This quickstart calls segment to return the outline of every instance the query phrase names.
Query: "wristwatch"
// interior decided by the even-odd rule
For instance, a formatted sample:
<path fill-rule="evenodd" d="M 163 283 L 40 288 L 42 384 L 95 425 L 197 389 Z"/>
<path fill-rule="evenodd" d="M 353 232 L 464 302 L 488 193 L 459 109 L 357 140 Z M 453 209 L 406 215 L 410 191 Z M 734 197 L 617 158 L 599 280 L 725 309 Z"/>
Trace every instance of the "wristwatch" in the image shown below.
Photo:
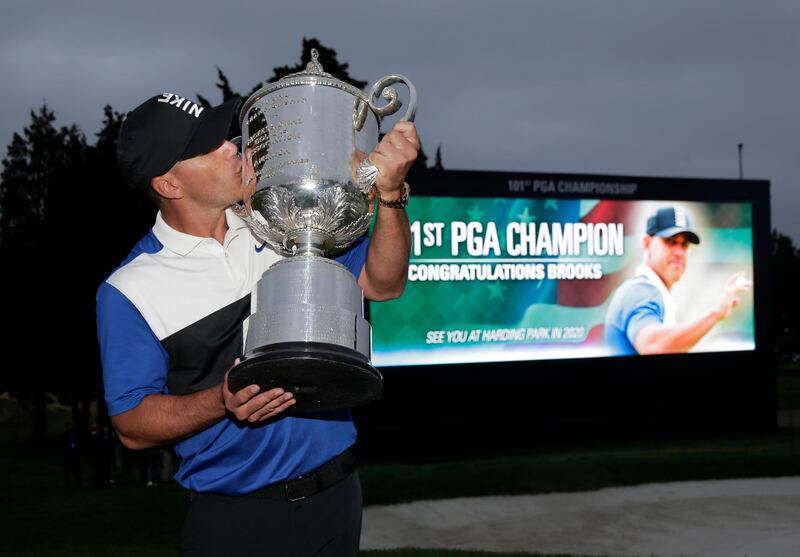
<path fill-rule="evenodd" d="M 396 209 L 400 209 L 405 208 L 408 204 L 410 193 L 410 187 L 408 183 L 404 181 L 403 186 L 402 194 L 399 199 L 387 201 L 383 199 L 378 196 L 378 199 L 380 206 Z"/>

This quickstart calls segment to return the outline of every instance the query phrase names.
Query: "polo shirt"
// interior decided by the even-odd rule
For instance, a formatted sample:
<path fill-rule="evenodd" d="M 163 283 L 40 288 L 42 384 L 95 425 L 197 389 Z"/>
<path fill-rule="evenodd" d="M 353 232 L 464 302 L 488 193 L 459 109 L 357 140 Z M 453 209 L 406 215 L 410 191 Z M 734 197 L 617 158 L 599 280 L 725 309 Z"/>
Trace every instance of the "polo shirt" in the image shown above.
<path fill-rule="evenodd" d="M 656 273 L 647 264 L 636 267 L 635 277 L 626 281 L 617 288 L 609 304 L 606 315 L 604 331 L 606 342 L 612 355 L 630 355 L 637 354 L 634 344 L 636 337 L 641 329 L 652 324 L 662 324 L 670 326 L 675 324 L 675 304 L 668 290 Z"/>
<path fill-rule="evenodd" d="M 139 241 L 122 264 L 99 287 L 96 298 L 97 324 L 107 406 L 112 417 L 137 407 L 145 396 L 156 393 L 180 395 L 196 392 L 221 383 L 225 373 L 242 352 L 247 319 L 256 308 L 251 306 L 251 293 L 263 273 L 281 257 L 252 236 L 245 222 L 229 210 L 225 212 L 228 228 L 222 244 L 213 239 L 188 235 L 171 228 L 158 213 L 153 229 Z M 187 489 L 231 495 L 242 495 L 271 483 L 302 475 L 338 455 L 354 443 L 356 434 L 349 410 L 281 417 L 266 424 L 246 425 L 225 418 L 175 445 L 181 463 L 175 479 Z M 363 237 L 336 259 L 358 277 L 365 261 L 368 240 Z"/>

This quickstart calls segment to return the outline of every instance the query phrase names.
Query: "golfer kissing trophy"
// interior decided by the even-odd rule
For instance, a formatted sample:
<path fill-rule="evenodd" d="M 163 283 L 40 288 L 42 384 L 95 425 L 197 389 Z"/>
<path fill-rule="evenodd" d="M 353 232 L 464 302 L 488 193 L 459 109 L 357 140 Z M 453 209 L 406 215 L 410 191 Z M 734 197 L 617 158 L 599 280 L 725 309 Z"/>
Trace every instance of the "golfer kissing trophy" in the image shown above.
<path fill-rule="evenodd" d="M 233 209 L 247 223 L 254 234 L 285 257 L 263 273 L 254 292 L 256 309 L 248 324 L 243 358 L 229 373 L 229 389 L 234 392 L 251 384 L 259 384 L 261 392 L 278 387 L 295 394 L 291 414 L 349 408 L 375 399 L 382 391 L 382 377 L 371 364 L 371 327 L 363 316 L 363 293 L 355 278 L 342 264 L 326 257 L 342 251 L 365 233 L 371 223 L 377 170 L 366 157 L 377 145 L 382 117 L 396 113 L 402 105 L 392 84 L 403 83 L 409 88 L 409 105 L 403 119 L 413 121 L 416 107 L 416 89 L 403 75 L 388 75 L 375 83 L 369 95 L 323 71 L 315 49 L 305 71 L 287 76 L 258 90 L 244 103 L 241 112 L 243 159 L 242 181 L 247 192 L 244 201 Z M 376 105 L 382 95 L 387 104 Z"/>

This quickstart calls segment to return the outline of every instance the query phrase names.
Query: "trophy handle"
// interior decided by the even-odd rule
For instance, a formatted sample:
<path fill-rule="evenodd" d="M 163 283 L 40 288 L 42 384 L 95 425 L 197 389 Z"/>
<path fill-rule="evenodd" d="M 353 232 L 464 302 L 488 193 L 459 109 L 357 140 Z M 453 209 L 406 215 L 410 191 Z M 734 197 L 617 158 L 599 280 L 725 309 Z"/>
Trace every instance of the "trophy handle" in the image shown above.
<path fill-rule="evenodd" d="M 416 110 L 416 90 L 412 83 L 405 77 L 398 74 L 394 74 L 382 78 L 375 83 L 372 88 L 369 95 L 369 103 L 370 107 L 375 114 L 380 117 L 391 115 L 401 108 L 402 104 L 395 89 L 389 86 L 397 83 L 402 83 L 406 85 L 409 90 L 410 97 L 408 106 L 405 115 L 400 119 L 413 122 Z M 374 104 L 373 99 L 376 100 L 382 95 L 389 103 L 381 107 Z"/>

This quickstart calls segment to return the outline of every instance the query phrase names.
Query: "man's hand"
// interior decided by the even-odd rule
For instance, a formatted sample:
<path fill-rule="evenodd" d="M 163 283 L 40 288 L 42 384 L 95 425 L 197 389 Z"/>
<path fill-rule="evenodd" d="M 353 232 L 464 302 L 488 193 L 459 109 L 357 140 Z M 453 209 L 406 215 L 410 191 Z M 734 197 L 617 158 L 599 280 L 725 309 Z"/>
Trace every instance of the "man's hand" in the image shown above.
<path fill-rule="evenodd" d="M 296 403 L 292 393 L 288 393 L 279 387 L 260 394 L 258 385 L 250 385 L 233 394 L 228 387 L 228 376 L 230 370 L 225 375 L 224 381 L 221 387 L 222 398 L 226 409 L 238 420 L 252 423 L 265 421 L 276 416 Z M 240 362 L 237 358 L 236 363 Z"/>
<path fill-rule="evenodd" d="M 403 183 L 411 166 L 416 159 L 420 148 L 420 143 L 414 123 L 406 121 L 400 121 L 395 124 L 390 132 L 384 136 L 373 152 L 369 155 L 369 159 L 379 171 L 376 184 L 380 197 L 386 201 L 397 199 L 401 196 Z"/>
<path fill-rule="evenodd" d="M 717 309 L 722 320 L 729 316 L 733 309 L 737 307 L 741 302 L 739 294 L 750 290 L 752 286 L 752 282 L 746 278 L 744 272 L 737 272 L 730 276 L 723 287 L 723 294 Z"/>
<path fill-rule="evenodd" d="M 657 325 L 649 325 L 642 328 L 637 334 L 634 345 L 639 354 L 660 354 L 678 352 L 686 352 L 694 346 L 720 321 L 728 317 L 733 309 L 739 305 L 741 301 L 738 295 L 743 292 L 750 290 L 752 282 L 745 277 L 745 273 L 739 271 L 728 278 L 723 289 L 723 296 L 717 307 L 691 321 L 671 326 Z"/>

